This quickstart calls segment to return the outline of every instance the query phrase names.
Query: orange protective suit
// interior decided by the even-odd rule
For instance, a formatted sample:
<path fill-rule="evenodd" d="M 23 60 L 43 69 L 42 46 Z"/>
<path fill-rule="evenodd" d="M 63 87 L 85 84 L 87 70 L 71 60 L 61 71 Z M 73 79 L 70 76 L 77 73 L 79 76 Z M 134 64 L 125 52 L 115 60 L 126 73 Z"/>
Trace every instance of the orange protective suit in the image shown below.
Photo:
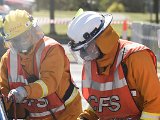
<path fill-rule="evenodd" d="M 124 61 L 126 64 L 128 69 L 127 78 L 128 85 L 130 89 L 135 90 L 137 94 L 135 98 L 134 96 L 133 98 L 137 106 L 144 116 L 146 115 L 150 117 L 151 119 L 155 117 L 160 116 L 160 82 L 158 78 L 156 70 L 151 57 L 148 52 L 146 50 L 138 52 L 132 54 Z M 116 54 L 119 43 L 119 37 L 116 32 L 115 32 L 111 26 L 110 26 L 105 29 L 105 31 L 97 38 L 96 43 L 98 47 L 103 54 L 105 56 L 101 57 L 103 58 L 97 59 L 98 70 L 100 74 L 108 75 L 110 73 L 110 69 L 112 68 Z M 89 120 L 98 120 L 99 117 L 94 114 L 94 112 L 90 107 L 82 113 L 81 114 L 78 119 L 85 117 Z M 140 119 L 143 119 L 142 115 Z M 156 119 L 158 118 L 154 119 L 157 120 L 160 118 Z"/>
<path fill-rule="evenodd" d="M 71 78 L 69 61 L 62 46 L 60 44 L 56 44 L 51 47 L 48 52 L 42 64 L 40 69 L 41 77 L 40 79 L 44 81 L 48 88 L 48 94 L 50 94 L 56 92 L 58 96 L 62 99 L 65 93 L 69 86 Z M 60 115 L 56 116 L 56 120 L 75 120 L 82 111 L 81 98 L 79 92 L 78 94 L 73 101 L 66 106 L 66 108 Z M 7 61 L 8 55 L 9 54 L 5 53 L 2 58 L 1 61 L 1 65 L 0 80 L 1 90 L 4 95 L 7 95 L 10 90 L 9 86 L 8 85 L 7 66 Z M 35 47 L 33 47 L 33 49 L 27 54 L 20 54 L 21 60 L 21 65 L 24 67 L 23 72 L 26 72 L 31 75 L 33 74 L 33 58 Z M 41 97 L 43 92 L 41 87 L 39 84 L 35 83 L 30 83 L 29 85 L 25 86 L 26 92 L 27 90 L 28 96 L 26 97 L 33 99 L 37 99 Z M 17 113 L 19 117 L 23 117 L 24 113 L 24 109 L 23 108 L 19 109 L 17 106 Z M 6 108 L 8 111 L 10 107 L 10 103 L 6 103 Z M 49 120 L 53 119 L 51 116 L 50 117 L 45 119 L 45 120 Z M 50 64 L 53 63 L 55 64 Z"/>

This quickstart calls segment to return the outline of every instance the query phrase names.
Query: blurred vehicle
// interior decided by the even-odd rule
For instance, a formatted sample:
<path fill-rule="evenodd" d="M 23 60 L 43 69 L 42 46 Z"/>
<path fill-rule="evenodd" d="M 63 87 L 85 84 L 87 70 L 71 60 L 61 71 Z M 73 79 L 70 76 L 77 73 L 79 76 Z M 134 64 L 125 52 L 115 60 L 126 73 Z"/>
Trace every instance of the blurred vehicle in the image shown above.
<path fill-rule="evenodd" d="M 4 3 L 4 0 L 0 0 L 0 15 L 4 15 L 8 13 L 10 11 L 10 7 Z"/>
<path fill-rule="evenodd" d="M 36 6 L 35 1 L 36 0 L 4 0 L 4 3 L 9 6 L 10 6 L 10 8 L 14 10 L 17 9 L 25 10 L 31 14 L 32 14 L 32 13 L 35 8 L 35 4 Z"/>
<path fill-rule="evenodd" d="M 5 5 L 0 5 L 0 15 L 4 15 L 8 13 L 10 11 L 10 7 L 9 6 L 4 4 Z"/>

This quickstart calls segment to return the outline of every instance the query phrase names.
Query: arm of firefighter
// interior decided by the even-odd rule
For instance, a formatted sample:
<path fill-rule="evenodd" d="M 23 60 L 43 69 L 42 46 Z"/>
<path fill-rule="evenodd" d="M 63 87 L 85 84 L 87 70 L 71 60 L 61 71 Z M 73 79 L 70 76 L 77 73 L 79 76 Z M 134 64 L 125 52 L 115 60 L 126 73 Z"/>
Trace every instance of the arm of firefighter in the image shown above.
<path fill-rule="evenodd" d="M 142 51 L 140 52 L 135 53 L 137 54 L 132 54 L 130 57 L 131 64 L 128 69 L 132 69 L 133 70 L 132 73 L 135 80 L 136 85 L 138 90 L 145 100 L 139 102 L 143 104 L 142 105 L 143 111 L 142 112 L 141 119 L 148 119 L 155 118 L 155 120 L 159 120 L 160 118 L 160 82 L 157 75 L 155 67 L 153 63 L 153 61 L 151 57 L 147 51 Z"/>
<path fill-rule="evenodd" d="M 98 120 L 99 119 L 95 112 L 94 111 L 89 105 L 87 109 L 82 112 L 84 113 L 81 113 L 77 119 L 78 120 Z"/>
<path fill-rule="evenodd" d="M 1 57 L 0 70 L 0 85 L 1 93 L 7 97 L 7 96 L 9 92 L 8 77 L 7 72 L 8 74 L 7 69 L 7 54 L 4 54 L 2 58 Z M 8 110 L 9 110 L 11 103 L 4 100 L 5 106 L 7 111 Z"/>
<path fill-rule="evenodd" d="M 59 85 L 62 78 L 63 73 L 64 69 L 64 57 L 65 53 L 63 48 L 61 46 L 57 45 L 55 45 L 50 48 L 46 56 L 41 65 L 40 71 L 41 79 L 33 83 L 28 84 L 30 85 L 25 86 L 25 90 L 26 89 L 28 94 L 28 98 L 31 98 L 36 99 L 44 97 L 53 93 L 56 91 Z"/>

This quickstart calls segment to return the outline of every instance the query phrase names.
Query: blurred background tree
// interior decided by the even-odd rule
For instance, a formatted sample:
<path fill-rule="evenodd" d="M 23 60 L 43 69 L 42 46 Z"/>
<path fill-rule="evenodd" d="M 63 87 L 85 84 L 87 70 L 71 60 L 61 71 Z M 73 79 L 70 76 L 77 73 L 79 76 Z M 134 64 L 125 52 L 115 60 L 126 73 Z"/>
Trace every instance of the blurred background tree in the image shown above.
<path fill-rule="evenodd" d="M 131 12 L 146 12 L 148 9 L 145 8 L 149 5 L 147 4 L 152 4 L 151 1 L 153 0 L 55 0 L 55 9 L 58 10 L 76 10 L 80 8 L 80 7 L 86 10 L 104 11 L 108 10 L 108 9 L 116 12 L 120 10 L 120 11 Z M 49 9 L 49 0 L 36 0 L 38 10 L 39 9 Z M 116 10 L 113 10 L 114 9 Z"/>

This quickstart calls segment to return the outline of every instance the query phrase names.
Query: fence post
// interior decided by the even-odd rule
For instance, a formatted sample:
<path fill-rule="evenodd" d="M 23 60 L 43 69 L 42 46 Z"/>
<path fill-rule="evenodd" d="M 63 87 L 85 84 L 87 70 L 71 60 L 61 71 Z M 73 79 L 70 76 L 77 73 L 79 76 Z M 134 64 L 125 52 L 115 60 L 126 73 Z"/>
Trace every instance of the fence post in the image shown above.
<path fill-rule="evenodd" d="M 128 37 L 127 36 L 128 24 L 128 20 L 124 20 L 123 23 L 123 27 L 122 25 L 123 29 L 122 34 L 122 39 L 127 39 Z"/>

